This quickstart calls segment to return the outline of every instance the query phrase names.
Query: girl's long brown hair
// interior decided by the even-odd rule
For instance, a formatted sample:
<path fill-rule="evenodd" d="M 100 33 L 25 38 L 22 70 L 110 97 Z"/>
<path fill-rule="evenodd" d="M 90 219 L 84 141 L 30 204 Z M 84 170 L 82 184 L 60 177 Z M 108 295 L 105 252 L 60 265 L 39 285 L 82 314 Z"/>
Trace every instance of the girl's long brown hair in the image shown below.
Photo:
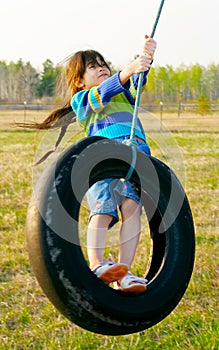
<path fill-rule="evenodd" d="M 52 152 L 54 152 L 64 136 L 67 129 L 68 125 L 76 121 L 76 116 L 72 109 L 70 102 L 73 95 L 82 89 L 81 84 L 85 71 L 88 65 L 91 64 L 102 66 L 106 66 L 111 71 L 109 66 L 103 57 L 100 53 L 94 50 L 86 50 L 84 51 L 79 51 L 69 57 L 66 61 L 66 65 L 64 73 L 64 80 L 61 76 L 62 84 L 63 86 L 63 79 L 64 81 L 65 91 L 64 104 L 61 108 L 57 109 L 50 113 L 46 119 L 39 123 L 35 122 L 25 123 L 18 123 L 19 126 L 31 129 L 45 130 L 51 128 L 57 128 L 61 127 L 61 131 L 55 145 L 53 149 L 47 152 L 39 161 L 34 164 L 37 165 L 44 161 Z"/>
<path fill-rule="evenodd" d="M 72 109 L 70 104 L 72 96 L 79 91 L 82 90 L 81 84 L 86 68 L 88 64 L 103 65 L 107 66 L 110 71 L 109 65 L 106 62 L 101 54 L 94 50 L 86 50 L 84 51 L 79 51 L 74 54 L 67 59 L 67 63 L 65 69 L 64 75 L 65 85 L 65 103 L 61 108 L 57 109 L 50 113 L 48 117 L 40 123 L 33 122 L 31 123 L 23 123 L 19 125 L 21 126 L 33 129 L 48 129 L 51 127 L 59 127 L 70 123 L 76 120 L 75 114 Z M 61 122 L 57 122 L 66 115 L 66 119 Z M 63 80 L 63 76 L 61 79 Z"/>

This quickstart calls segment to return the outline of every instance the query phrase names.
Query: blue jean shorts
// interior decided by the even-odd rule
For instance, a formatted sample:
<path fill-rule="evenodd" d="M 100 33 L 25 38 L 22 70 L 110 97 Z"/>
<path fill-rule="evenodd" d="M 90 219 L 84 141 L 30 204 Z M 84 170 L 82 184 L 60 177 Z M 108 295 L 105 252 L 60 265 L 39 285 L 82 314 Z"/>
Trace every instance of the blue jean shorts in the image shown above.
<path fill-rule="evenodd" d="M 88 190 L 87 195 L 88 204 L 90 208 L 90 219 L 93 215 L 100 214 L 106 214 L 112 216 L 112 220 L 109 226 L 110 229 L 113 225 L 119 221 L 118 212 L 118 208 L 120 209 L 124 200 L 127 198 L 131 198 L 132 199 L 141 206 L 141 202 L 138 194 L 130 182 L 119 179 L 107 178 L 108 179 L 101 180 L 97 182 Z M 139 150 L 145 153 L 150 155 L 150 150 L 149 145 L 136 139 L 137 145 Z M 129 139 L 129 137 L 122 137 L 114 140 L 121 142 L 126 139 Z"/>

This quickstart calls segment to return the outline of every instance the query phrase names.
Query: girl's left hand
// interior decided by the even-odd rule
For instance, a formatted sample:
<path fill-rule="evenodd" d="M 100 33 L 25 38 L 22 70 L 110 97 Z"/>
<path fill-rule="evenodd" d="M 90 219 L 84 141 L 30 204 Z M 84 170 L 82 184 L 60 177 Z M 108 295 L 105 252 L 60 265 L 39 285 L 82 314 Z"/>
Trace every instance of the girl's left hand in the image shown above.
<path fill-rule="evenodd" d="M 145 40 L 143 49 L 143 53 L 149 57 L 151 58 L 152 61 L 157 45 L 157 44 L 155 40 L 151 38 L 147 35 L 145 35 Z"/>

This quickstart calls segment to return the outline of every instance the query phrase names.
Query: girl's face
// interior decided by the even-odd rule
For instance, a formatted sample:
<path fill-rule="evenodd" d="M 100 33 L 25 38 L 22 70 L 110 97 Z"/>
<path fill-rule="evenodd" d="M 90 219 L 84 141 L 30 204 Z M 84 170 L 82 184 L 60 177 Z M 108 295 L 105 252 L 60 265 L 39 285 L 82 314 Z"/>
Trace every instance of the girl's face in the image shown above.
<path fill-rule="evenodd" d="M 88 61 L 86 68 L 82 81 L 83 90 L 84 89 L 89 89 L 95 86 L 97 86 L 112 75 L 109 69 L 105 63 L 100 61 L 100 60 L 97 56 L 97 63 L 91 62 L 89 63 Z"/>

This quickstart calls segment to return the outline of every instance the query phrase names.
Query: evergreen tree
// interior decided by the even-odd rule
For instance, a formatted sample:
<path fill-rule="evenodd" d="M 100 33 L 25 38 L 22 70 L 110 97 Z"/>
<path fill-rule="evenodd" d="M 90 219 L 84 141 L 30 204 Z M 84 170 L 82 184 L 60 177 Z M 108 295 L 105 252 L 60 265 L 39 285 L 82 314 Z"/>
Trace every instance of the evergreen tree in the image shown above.
<path fill-rule="evenodd" d="M 47 59 L 43 64 L 43 70 L 41 76 L 41 78 L 38 90 L 39 96 L 39 97 L 48 96 L 54 96 L 56 83 L 57 77 L 59 73 L 59 68 L 53 66 L 53 64 L 51 60 Z"/>

